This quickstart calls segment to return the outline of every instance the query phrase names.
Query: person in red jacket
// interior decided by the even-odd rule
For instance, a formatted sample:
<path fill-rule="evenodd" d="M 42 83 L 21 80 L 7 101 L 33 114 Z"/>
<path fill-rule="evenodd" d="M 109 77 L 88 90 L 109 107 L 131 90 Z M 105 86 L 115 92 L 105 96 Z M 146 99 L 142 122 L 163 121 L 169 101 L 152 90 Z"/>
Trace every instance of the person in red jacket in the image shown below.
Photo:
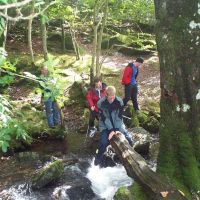
<path fill-rule="evenodd" d="M 97 77 L 94 79 L 94 83 L 92 88 L 87 92 L 86 97 L 88 105 L 90 109 L 89 127 L 89 134 L 92 138 L 93 135 L 96 131 L 97 130 L 95 126 L 95 119 L 99 120 L 98 119 L 99 115 L 99 110 L 97 106 L 97 104 L 98 100 L 106 95 L 105 88 L 106 90 L 106 84 L 104 83 L 102 83 L 101 78 Z"/>
<path fill-rule="evenodd" d="M 144 59 L 140 57 L 138 57 L 135 62 L 127 64 L 129 65 L 125 67 L 122 78 L 122 83 L 125 87 L 125 96 L 123 100 L 124 105 L 125 107 L 127 103 L 131 98 L 135 111 L 138 111 L 139 109 L 137 98 L 138 93 L 137 80 L 136 81 L 138 74 L 138 68 L 144 61 Z"/>

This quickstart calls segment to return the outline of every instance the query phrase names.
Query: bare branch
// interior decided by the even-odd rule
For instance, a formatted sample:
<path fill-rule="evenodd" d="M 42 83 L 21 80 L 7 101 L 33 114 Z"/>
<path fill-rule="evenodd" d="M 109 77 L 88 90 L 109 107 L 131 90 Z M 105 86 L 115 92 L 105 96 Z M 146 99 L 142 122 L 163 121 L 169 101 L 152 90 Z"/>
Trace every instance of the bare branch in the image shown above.
<path fill-rule="evenodd" d="M 0 16 L 1 16 L 10 21 L 26 20 L 28 20 L 32 19 L 36 17 L 46 10 L 52 5 L 56 3 L 56 1 L 55 1 L 53 2 L 52 2 L 39 12 L 37 13 L 33 13 L 28 16 L 24 17 L 21 13 L 20 11 L 19 14 L 21 15 L 13 17 L 12 17 L 5 14 L 1 12 L 0 11 Z"/>
<path fill-rule="evenodd" d="M 10 8 L 14 8 L 21 7 L 27 4 L 33 0 L 23 0 L 25 1 L 10 4 L 2 5 L 0 5 L 0 10 L 9 9 Z"/>

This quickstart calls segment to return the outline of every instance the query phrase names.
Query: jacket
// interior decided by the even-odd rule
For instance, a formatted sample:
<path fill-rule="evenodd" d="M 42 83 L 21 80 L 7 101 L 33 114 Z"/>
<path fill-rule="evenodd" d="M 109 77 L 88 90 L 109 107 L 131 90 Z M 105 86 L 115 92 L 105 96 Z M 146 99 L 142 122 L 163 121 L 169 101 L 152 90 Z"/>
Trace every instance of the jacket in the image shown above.
<path fill-rule="evenodd" d="M 129 63 L 125 68 L 123 74 L 121 82 L 123 85 L 127 85 L 131 83 L 133 71 L 133 63 Z M 136 79 L 138 75 L 138 68 L 137 70 L 137 74 L 136 72 L 135 79 Z"/>
<path fill-rule="evenodd" d="M 120 97 L 116 97 L 114 101 L 110 104 L 107 99 L 108 98 L 104 97 L 100 99 L 97 104 L 99 109 L 100 116 L 99 125 L 99 129 L 101 133 L 104 130 L 113 131 L 117 131 L 124 132 L 125 128 L 125 126 L 122 119 L 123 106 L 123 102 L 121 98 Z"/>
<path fill-rule="evenodd" d="M 41 75 L 43 76 L 39 76 L 41 77 L 37 79 L 37 80 L 41 81 L 39 82 L 40 88 L 42 91 L 42 96 L 44 100 L 44 102 L 47 101 L 55 101 L 57 96 L 59 95 L 59 89 L 56 85 L 56 80 L 51 77 L 47 76 L 48 77 Z"/>
<path fill-rule="evenodd" d="M 100 98 L 99 95 L 97 90 L 94 89 L 96 88 L 92 88 L 87 92 L 86 97 L 89 108 L 92 108 L 90 107 L 95 106 L 95 111 L 98 112 L 98 110 L 97 103 L 99 99 L 106 96 L 106 92 L 105 90 L 106 84 L 104 83 L 102 83 L 102 90 L 100 90 Z"/>

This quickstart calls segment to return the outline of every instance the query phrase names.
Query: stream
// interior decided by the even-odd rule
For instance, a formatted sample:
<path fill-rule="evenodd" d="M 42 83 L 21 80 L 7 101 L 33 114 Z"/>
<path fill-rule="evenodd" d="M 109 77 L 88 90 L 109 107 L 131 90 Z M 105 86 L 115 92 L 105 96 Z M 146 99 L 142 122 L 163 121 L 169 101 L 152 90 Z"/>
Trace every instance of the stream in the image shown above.
<path fill-rule="evenodd" d="M 128 186 L 132 184 L 133 180 L 127 176 L 125 169 L 121 164 L 114 167 L 100 168 L 94 165 L 94 157 L 63 153 L 61 146 L 63 145 L 58 145 L 57 142 L 53 141 L 48 144 L 48 150 L 41 149 L 37 146 L 36 150 L 40 149 L 40 152 L 32 151 L 16 153 L 13 157 L 2 157 L 1 159 L 0 172 L 1 170 L 0 179 L 0 199 L 3 200 L 71 200 L 112 200 L 117 189 L 122 186 Z M 33 175 L 35 171 L 43 166 L 52 159 L 51 151 L 58 155 L 58 158 L 64 160 L 72 158 L 77 158 L 77 163 L 66 165 L 62 177 L 45 187 L 38 190 L 33 190 L 31 187 L 31 183 L 30 179 Z M 59 152 L 55 152 L 58 150 L 59 148 Z M 54 160 L 55 156 L 53 156 Z"/>

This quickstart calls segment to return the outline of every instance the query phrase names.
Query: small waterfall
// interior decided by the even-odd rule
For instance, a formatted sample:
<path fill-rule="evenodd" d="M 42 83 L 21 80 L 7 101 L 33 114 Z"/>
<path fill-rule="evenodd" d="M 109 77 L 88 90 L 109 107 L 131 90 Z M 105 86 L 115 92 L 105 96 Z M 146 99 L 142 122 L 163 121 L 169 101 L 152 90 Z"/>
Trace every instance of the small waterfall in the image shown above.
<path fill-rule="evenodd" d="M 118 165 L 114 167 L 99 168 L 99 166 L 95 166 L 94 164 L 94 160 L 93 160 L 86 176 L 91 182 L 92 184 L 92 189 L 95 194 L 101 198 L 108 200 L 112 200 L 117 189 L 122 186 L 130 186 L 132 183 L 133 181 L 134 180 L 129 177 L 128 176 L 125 169 L 122 165 Z"/>

